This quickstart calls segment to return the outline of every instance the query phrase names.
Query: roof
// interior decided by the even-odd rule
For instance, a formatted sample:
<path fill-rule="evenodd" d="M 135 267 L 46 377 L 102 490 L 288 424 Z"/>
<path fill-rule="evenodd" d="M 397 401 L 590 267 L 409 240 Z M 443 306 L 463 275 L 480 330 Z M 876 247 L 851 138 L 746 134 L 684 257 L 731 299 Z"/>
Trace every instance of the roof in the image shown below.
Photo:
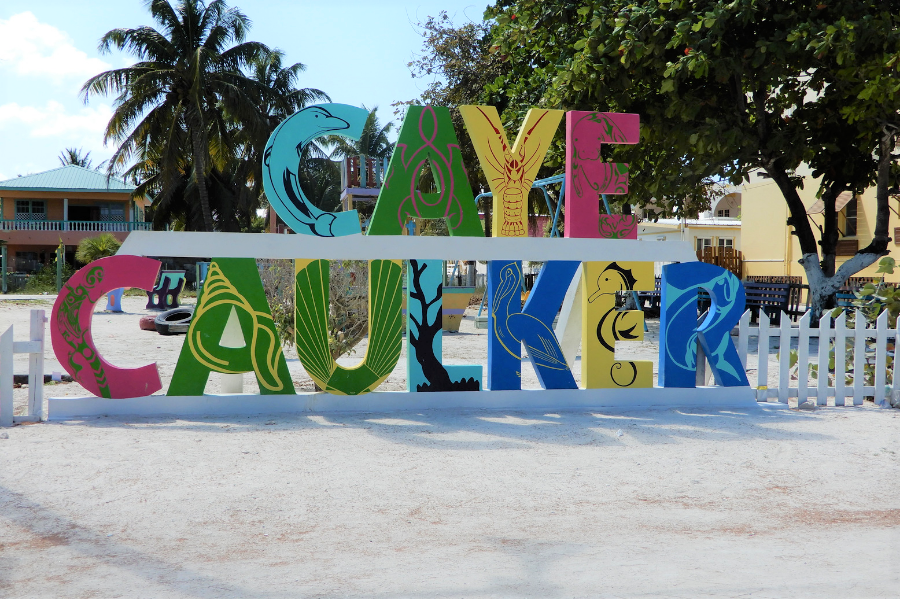
<path fill-rule="evenodd" d="M 686 219 L 683 224 L 688 227 L 741 227 L 741 219 L 722 217 L 713 217 L 702 219 Z M 650 221 L 642 221 L 639 225 L 644 226 L 662 225 L 669 226 L 678 226 L 683 222 L 679 219 L 673 219 L 660 219 L 656 222 Z"/>
<path fill-rule="evenodd" d="M 844 208 L 855 196 L 850 191 L 845 191 L 838 195 L 835 200 L 835 211 L 838 212 Z M 807 214 L 814 214 L 823 213 L 825 208 L 823 199 L 819 199 L 807 209 Z"/>
<path fill-rule="evenodd" d="M 0 182 L 0 190 L 39 191 L 99 192 L 108 193 L 129 193 L 135 190 L 135 186 L 129 185 L 120 179 L 112 178 L 107 179 L 106 175 L 100 172 L 75 165 L 67 165 L 44 172 L 18 177 Z"/>

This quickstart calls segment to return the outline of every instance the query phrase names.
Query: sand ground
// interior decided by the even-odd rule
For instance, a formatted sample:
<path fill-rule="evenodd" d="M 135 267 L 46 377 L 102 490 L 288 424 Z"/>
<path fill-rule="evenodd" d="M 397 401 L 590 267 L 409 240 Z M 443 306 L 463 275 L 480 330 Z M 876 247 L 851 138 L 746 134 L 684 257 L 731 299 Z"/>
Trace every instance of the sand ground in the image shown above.
<path fill-rule="evenodd" d="M 898 597 L 900 586 L 900 411 L 865 407 L 795 411 L 770 405 L 738 410 L 571 411 L 566 412 L 442 411 L 381 414 L 275 415 L 235 418 L 101 418 L 0 429 L 0 480 L 0 597 L 262 597 Z M 97 345 L 117 364 L 127 366 L 156 361 L 167 384 L 183 339 L 137 331 L 140 298 L 126 298 L 127 315 L 95 315 Z M 450 363 L 476 362 L 485 337 L 466 321 L 461 334 L 445 336 L 445 355 Z M 0 301 L 0 330 L 14 322 L 23 340 L 30 308 L 51 306 Z M 47 395 L 83 395 L 77 383 L 46 387 Z M 649 341 L 622 354 L 649 359 L 656 346 Z M 300 388 L 306 375 L 290 353 L 289 366 Z M 402 369 L 388 383 L 403 389 Z M 16 389 L 17 405 L 28 390 Z"/>

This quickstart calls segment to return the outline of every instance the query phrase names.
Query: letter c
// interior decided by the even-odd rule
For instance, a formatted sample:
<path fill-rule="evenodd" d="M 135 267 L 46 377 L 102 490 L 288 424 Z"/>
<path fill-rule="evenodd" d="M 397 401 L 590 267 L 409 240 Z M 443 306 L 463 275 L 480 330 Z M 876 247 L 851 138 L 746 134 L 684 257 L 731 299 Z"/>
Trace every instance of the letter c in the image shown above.
<path fill-rule="evenodd" d="M 53 307 L 50 324 L 52 345 L 57 358 L 65 370 L 80 384 L 95 395 L 106 398 L 121 399 L 150 395 L 162 388 L 156 363 L 136 368 L 120 368 L 109 363 L 100 355 L 92 339 L 90 327 L 95 304 L 106 292 L 122 287 L 132 287 L 148 290 L 153 289 L 161 263 L 149 258 L 126 255 L 98 259 L 77 271 L 62 288 Z"/>

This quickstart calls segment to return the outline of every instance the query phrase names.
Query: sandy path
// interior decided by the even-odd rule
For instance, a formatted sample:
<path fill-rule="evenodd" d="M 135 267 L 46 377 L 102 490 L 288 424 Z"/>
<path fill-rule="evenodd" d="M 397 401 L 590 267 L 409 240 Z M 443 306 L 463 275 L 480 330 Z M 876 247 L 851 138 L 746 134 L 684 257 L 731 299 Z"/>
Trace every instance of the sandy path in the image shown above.
<path fill-rule="evenodd" d="M 103 419 L 15 427 L 0 442 L 0 596 L 5 597 L 628 597 L 896 597 L 900 584 L 900 467 L 897 430 L 900 411 L 868 408 L 831 408 L 802 413 L 766 406 L 749 412 L 686 411 L 521 413 L 517 412 L 431 412 L 384 415 L 280 416 L 189 421 L 165 419 Z"/>
<path fill-rule="evenodd" d="M 769 405 L 745 411 L 544 412 L 468 411 L 198 419 L 98 419 L 5 428 L 0 437 L 0 597 L 260 597 L 896 597 L 900 592 L 900 411 L 858 407 L 796 412 Z M 95 315 L 97 345 L 119 365 L 132 366 L 156 360 L 167 384 L 183 340 L 135 330 L 142 300 L 125 298 L 130 315 Z M 458 364 L 483 359 L 485 336 L 465 321 L 462 334 L 445 336 L 445 361 Z M 14 321 L 23 339 L 31 306 L 0 301 L 0 329 Z M 652 359 L 656 350 L 652 339 L 629 348 L 622 356 Z M 77 383 L 46 388 L 49 395 L 83 394 Z M 299 387 L 308 379 L 291 353 L 289 365 Z M 403 389 L 403 358 L 387 385 Z M 49 348 L 47 370 L 59 369 Z M 526 368 L 525 387 L 538 385 Z M 20 405 L 27 389 L 15 390 Z"/>

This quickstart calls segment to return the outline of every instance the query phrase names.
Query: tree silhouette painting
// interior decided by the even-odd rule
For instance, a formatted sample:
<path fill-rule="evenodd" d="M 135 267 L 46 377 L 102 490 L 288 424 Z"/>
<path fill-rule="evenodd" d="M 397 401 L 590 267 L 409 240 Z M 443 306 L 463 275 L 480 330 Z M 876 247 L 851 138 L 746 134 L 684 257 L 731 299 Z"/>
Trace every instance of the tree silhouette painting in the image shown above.
<path fill-rule="evenodd" d="M 417 360 L 428 383 L 416 385 L 417 392 L 466 391 L 480 391 L 480 381 L 471 377 L 452 382 L 448 371 L 434 352 L 435 337 L 441 333 L 442 325 L 442 310 L 439 306 L 432 320 L 429 320 L 429 309 L 442 300 L 442 283 L 439 279 L 430 301 L 422 287 L 422 276 L 429 265 L 423 261 L 409 260 L 410 283 L 412 288 L 409 294 L 409 300 L 419 302 L 419 311 L 414 310 L 408 305 L 409 318 L 415 326 L 415 332 L 411 326 L 408 332 L 410 344 L 415 351 Z"/>

